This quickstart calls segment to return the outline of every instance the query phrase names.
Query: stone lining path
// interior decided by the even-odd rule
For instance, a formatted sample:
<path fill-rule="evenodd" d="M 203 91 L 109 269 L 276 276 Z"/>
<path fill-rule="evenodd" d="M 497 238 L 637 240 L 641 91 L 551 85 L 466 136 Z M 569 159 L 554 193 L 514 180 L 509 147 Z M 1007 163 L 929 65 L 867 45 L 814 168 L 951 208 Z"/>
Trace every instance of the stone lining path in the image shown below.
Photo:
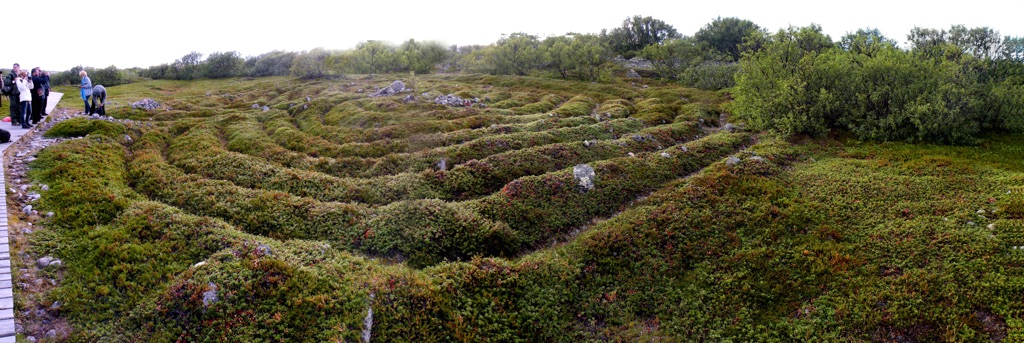
<path fill-rule="evenodd" d="M 9 226 L 7 202 L 3 200 L 0 204 L 0 343 L 14 343 L 16 333 L 15 329 L 14 306 L 11 267 Z M 0 154 L 5 153 L 9 147 L 15 144 L 24 136 L 36 128 L 23 129 L 19 126 L 14 126 L 4 123 L 8 125 L 0 125 L 1 128 L 11 132 L 11 142 L 0 144 Z M 6 188 L 6 171 L 3 163 L 0 163 L 0 183 Z M 5 102 L 3 110 L 7 110 Z"/>

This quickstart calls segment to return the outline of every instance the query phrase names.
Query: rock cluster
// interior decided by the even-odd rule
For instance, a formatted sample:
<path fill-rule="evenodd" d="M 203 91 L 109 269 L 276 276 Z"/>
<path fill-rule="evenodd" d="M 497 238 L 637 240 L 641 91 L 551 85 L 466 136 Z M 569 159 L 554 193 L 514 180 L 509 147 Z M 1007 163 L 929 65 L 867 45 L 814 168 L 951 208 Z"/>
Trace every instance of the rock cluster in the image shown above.
<path fill-rule="evenodd" d="M 383 88 L 369 95 L 369 97 L 374 97 L 389 96 L 401 92 L 406 89 L 404 82 L 397 80 L 393 82 L 388 86 Z"/>
<path fill-rule="evenodd" d="M 133 109 L 137 109 L 152 110 L 159 108 L 160 104 L 154 100 L 150 98 L 145 98 L 135 102 L 131 105 Z"/>
<path fill-rule="evenodd" d="M 439 95 L 434 99 L 434 103 L 437 104 L 455 107 L 471 107 L 476 104 L 480 107 L 487 107 L 479 98 L 475 97 L 468 99 L 464 99 L 453 94 L 449 94 L 447 95 Z"/>
<path fill-rule="evenodd" d="M 634 57 L 630 59 L 626 59 L 621 56 L 618 56 L 612 61 L 621 65 L 625 68 L 636 69 L 652 69 L 653 65 L 650 61 L 639 57 Z"/>
<path fill-rule="evenodd" d="M 629 69 L 626 74 L 626 77 L 629 78 L 634 79 L 638 79 L 643 78 L 633 69 Z"/>

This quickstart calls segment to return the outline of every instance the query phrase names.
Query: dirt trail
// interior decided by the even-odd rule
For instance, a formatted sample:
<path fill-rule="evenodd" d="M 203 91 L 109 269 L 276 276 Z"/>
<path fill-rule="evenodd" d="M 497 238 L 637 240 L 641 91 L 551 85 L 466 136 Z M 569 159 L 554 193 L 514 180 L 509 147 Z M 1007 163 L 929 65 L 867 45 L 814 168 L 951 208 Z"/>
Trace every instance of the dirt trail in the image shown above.
<path fill-rule="evenodd" d="M 47 118 L 6 150 L 3 159 L 6 182 L 9 234 L 11 261 L 11 282 L 13 286 L 15 299 L 15 330 L 18 334 L 38 339 L 65 339 L 71 332 L 71 326 L 61 316 L 61 302 L 46 298 L 46 294 L 60 283 L 63 278 L 62 264 L 57 256 L 37 256 L 30 245 L 33 233 L 46 229 L 44 220 L 53 213 L 41 213 L 36 209 L 39 193 L 48 189 L 46 185 L 34 183 L 25 176 L 30 164 L 41 149 L 66 139 L 50 139 L 41 137 L 51 127 L 60 121 L 82 114 L 66 108 L 54 109 Z"/>

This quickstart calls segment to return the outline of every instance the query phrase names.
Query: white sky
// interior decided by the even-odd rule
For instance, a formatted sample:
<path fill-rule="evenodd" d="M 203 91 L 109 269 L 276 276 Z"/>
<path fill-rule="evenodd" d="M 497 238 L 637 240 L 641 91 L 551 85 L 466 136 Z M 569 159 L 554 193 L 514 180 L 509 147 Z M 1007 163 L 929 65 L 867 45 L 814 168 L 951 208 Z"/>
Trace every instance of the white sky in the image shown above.
<path fill-rule="evenodd" d="M 336 1 L 291 0 L 264 1 L 184 0 L 155 1 L 137 0 L 52 0 L 26 3 L 38 7 L 41 17 L 25 15 L 24 24 L 18 26 L 18 38 L 9 37 L 11 12 L 4 10 L 4 42 L 9 42 L 0 51 L 0 66 L 7 68 L 13 63 L 57 71 L 67 70 L 76 65 L 103 67 L 114 65 L 120 68 L 143 67 L 171 62 L 192 51 L 208 54 L 219 51 L 239 51 L 244 57 L 274 50 L 302 51 L 318 47 L 346 50 L 361 41 L 375 39 L 399 43 L 407 39 L 432 40 L 461 45 L 492 43 L 506 33 L 525 32 L 543 37 L 571 32 L 593 33 L 619 26 L 624 19 L 633 15 L 652 16 L 674 26 L 682 34 L 691 35 L 718 16 L 746 19 L 774 31 L 790 25 L 799 26 L 818 23 L 834 40 L 859 28 L 876 27 L 885 35 L 903 41 L 913 26 L 948 29 L 952 24 L 962 24 L 968 27 L 989 26 L 1004 35 L 1024 36 L 1024 1 L 976 0 L 955 4 L 951 1 L 858 0 L 854 1 L 756 0 L 711 1 L 668 0 L 570 1 L 545 0 L 475 1 L 383 0 Z M 44 37 L 49 46 L 35 45 L 36 37 Z"/>

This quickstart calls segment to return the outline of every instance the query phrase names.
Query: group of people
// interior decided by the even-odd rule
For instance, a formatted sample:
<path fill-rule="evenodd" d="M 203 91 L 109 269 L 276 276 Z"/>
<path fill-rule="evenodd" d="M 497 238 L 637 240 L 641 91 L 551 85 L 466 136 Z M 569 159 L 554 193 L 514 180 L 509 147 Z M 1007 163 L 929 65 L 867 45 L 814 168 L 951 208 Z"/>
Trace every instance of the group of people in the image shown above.
<path fill-rule="evenodd" d="M 27 129 L 37 124 L 46 114 L 47 101 L 50 93 L 50 74 L 37 67 L 32 69 L 30 73 L 21 69 L 19 63 L 14 63 L 11 72 L 4 77 L 0 72 L 0 86 L 3 90 L 3 94 L 9 96 L 11 125 Z M 86 114 L 93 114 L 106 115 L 105 110 L 106 91 L 102 85 L 93 86 L 84 69 L 79 75 L 82 79 L 80 84 L 81 96 L 84 102 Z"/>
<path fill-rule="evenodd" d="M 25 129 L 30 128 L 45 116 L 47 98 L 50 92 L 50 74 L 37 67 L 31 70 L 31 74 L 21 69 L 19 64 L 15 63 L 10 74 L 0 79 L 0 84 L 5 94 L 9 96 L 11 121 L 14 126 L 20 125 Z"/>

